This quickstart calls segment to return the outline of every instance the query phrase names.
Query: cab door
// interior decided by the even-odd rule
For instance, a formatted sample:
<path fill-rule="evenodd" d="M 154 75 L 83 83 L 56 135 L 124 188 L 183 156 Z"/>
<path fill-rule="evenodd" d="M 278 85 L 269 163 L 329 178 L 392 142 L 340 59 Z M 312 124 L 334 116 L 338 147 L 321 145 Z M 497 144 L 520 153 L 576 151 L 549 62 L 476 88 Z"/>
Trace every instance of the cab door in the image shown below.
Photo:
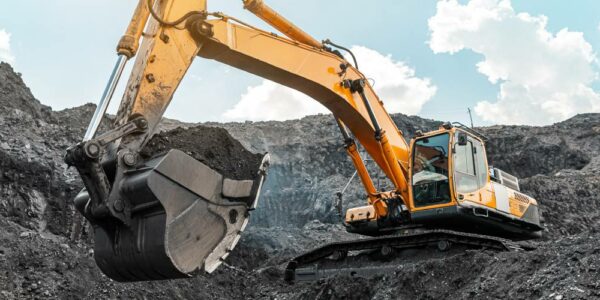
<path fill-rule="evenodd" d="M 413 148 L 411 168 L 411 184 L 412 206 L 413 210 L 424 210 L 452 205 L 452 198 L 450 193 L 449 170 L 449 153 L 450 135 L 446 132 L 444 133 L 420 138 L 415 141 L 412 147 Z"/>
<path fill-rule="evenodd" d="M 483 142 L 478 139 L 473 139 L 475 163 L 476 167 L 476 175 L 479 189 L 480 203 L 491 208 L 496 207 L 494 197 L 493 199 L 494 192 L 494 188 L 489 178 L 489 171 L 487 157 L 485 149 Z"/>
<path fill-rule="evenodd" d="M 487 206 L 491 204 L 493 191 L 488 183 L 489 176 L 485 151 L 483 144 L 480 140 L 462 131 L 457 131 L 455 138 L 453 158 L 454 171 L 453 175 L 456 198 L 460 201 L 467 200 L 476 203 L 483 204 Z M 467 135 L 466 144 L 462 145 L 458 144 L 458 138 L 459 134 Z"/>

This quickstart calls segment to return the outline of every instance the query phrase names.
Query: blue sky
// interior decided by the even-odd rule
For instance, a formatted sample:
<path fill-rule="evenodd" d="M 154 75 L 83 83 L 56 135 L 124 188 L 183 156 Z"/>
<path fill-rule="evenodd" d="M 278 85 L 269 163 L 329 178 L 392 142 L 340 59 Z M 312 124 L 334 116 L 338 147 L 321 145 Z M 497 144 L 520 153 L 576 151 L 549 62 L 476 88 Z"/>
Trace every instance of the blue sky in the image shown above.
<path fill-rule="evenodd" d="M 489 106 L 479 106 L 502 114 L 511 113 L 494 106 L 501 90 L 516 86 L 530 86 L 509 73 L 493 84 L 490 80 L 500 70 L 483 72 L 475 65 L 488 57 L 491 64 L 506 59 L 495 57 L 499 51 L 488 52 L 481 44 L 483 40 L 475 36 L 464 39 L 462 49 L 454 52 L 448 42 L 449 38 L 464 37 L 460 30 L 440 34 L 442 41 L 436 54 L 429 44 L 432 31 L 427 21 L 440 13 L 437 1 L 411 1 L 385 0 L 373 1 L 366 5 L 364 1 L 319 0 L 295 1 L 266 0 L 267 3 L 318 39 L 330 38 L 340 44 L 365 46 L 402 63 L 414 71 L 414 77 L 422 79 L 428 78 L 435 91 L 416 113 L 420 116 L 443 120 L 468 121 L 467 107 L 475 108 L 481 101 L 490 100 Z M 10 53 L 14 58 L 12 63 L 40 101 L 58 110 L 90 102 L 97 102 L 115 60 L 114 48 L 128 22 L 137 1 L 127 0 L 84 1 L 78 0 L 21 0 L 4 3 L 0 15 L 0 29 L 10 33 Z M 195 61 L 166 115 L 186 121 L 222 121 L 225 112 L 235 106 L 250 87 L 262 85 L 262 79 L 214 62 L 199 59 Z M 594 54 L 600 47 L 600 1 L 587 0 L 573 1 L 545 0 L 512 1 L 513 12 L 547 17 L 546 30 L 554 35 L 565 27 L 571 32 L 582 32 L 584 41 L 590 45 Z M 222 11 L 263 28 L 269 28 L 264 23 L 242 8 L 241 1 L 235 0 L 209 1 L 209 11 Z M 589 80 L 587 76 L 573 84 L 578 86 L 582 82 L 589 88 L 585 93 L 594 99 L 600 87 L 597 79 Z M 480 125 L 496 123 L 528 123 L 519 119 L 485 119 L 475 113 L 474 122 Z M 573 72 L 598 72 L 598 61 L 590 63 L 589 70 L 573 69 Z M 452 6 L 455 10 L 467 5 L 469 1 L 459 1 Z M 559 120 L 563 115 L 553 114 L 549 120 Z M 584 112 L 597 100 L 588 100 L 594 102 L 576 112 Z M 119 94 L 112 102 L 120 100 Z"/>

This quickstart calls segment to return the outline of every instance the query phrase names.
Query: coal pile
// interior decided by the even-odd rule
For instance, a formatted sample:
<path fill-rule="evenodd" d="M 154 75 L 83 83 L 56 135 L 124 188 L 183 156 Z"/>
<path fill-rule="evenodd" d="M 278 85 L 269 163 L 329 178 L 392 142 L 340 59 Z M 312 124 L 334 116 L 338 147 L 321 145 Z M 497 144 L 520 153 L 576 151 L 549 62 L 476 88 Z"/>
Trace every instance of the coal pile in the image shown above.
<path fill-rule="evenodd" d="M 544 238 L 533 242 L 536 250 L 500 253 L 483 250 L 456 251 L 447 255 L 424 259 L 416 255 L 410 259 L 391 261 L 396 272 L 367 278 L 336 277 L 316 282 L 289 285 L 280 280 L 287 261 L 302 252 L 325 243 L 355 238 L 342 228 L 331 204 L 334 193 L 347 182 L 353 171 L 332 115 L 320 115 L 286 122 L 258 122 L 194 125 L 167 120 L 159 126 L 166 131 L 155 136 L 144 151 L 147 156 L 158 155 L 172 148 L 178 148 L 233 178 L 248 178 L 260 161 L 261 153 L 270 152 L 272 164 L 258 208 L 250 216 L 250 226 L 223 266 L 214 273 L 184 280 L 121 284 L 109 280 L 96 268 L 89 236 L 73 241 L 68 238 L 75 214 L 71 201 L 82 185 L 75 170 L 64 165 L 62 158 L 65 149 L 81 139 L 95 106 L 88 105 L 61 111 L 53 111 L 39 102 L 9 65 L 0 63 L 0 299 L 448 299 L 600 299 L 600 195 L 600 114 L 583 114 L 550 126 L 493 126 L 479 129 L 489 137 L 488 151 L 495 166 L 521 177 L 521 190 L 539 200 L 544 221 Z M 425 131 L 437 128 L 441 122 L 397 114 L 392 117 L 409 138 L 417 130 Z M 364 192 L 356 180 L 347 193 L 345 206 L 362 205 L 365 201 Z M 385 187 L 386 183 L 373 164 L 367 163 L 377 185 Z M 103 131 L 110 126 L 110 120 L 104 120 Z M 244 158 L 239 161 L 227 160 L 232 157 Z"/>
<path fill-rule="evenodd" d="M 261 163 L 263 155 L 252 153 L 244 148 L 239 141 L 235 140 L 225 129 L 200 125 L 189 129 L 177 128 L 169 131 L 161 132 L 153 136 L 141 152 L 141 155 L 147 158 L 164 154 L 171 149 L 178 149 L 193 157 L 226 177 L 237 180 L 250 179 L 255 179 L 258 175 L 258 169 Z"/>
<path fill-rule="evenodd" d="M 568 120 L 549 126 L 540 127 L 524 126 L 493 126 L 480 129 L 490 140 L 487 145 L 487 151 L 493 165 L 518 176 L 522 178 L 533 176 L 538 174 L 551 175 L 564 169 L 580 170 L 589 165 L 593 158 L 597 158 L 600 147 L 600 114 L 582 114 Z"/>
<path fill-rule="evenodd" d="M 413 263 L 407 262 L 398 265 L 393 274 L 360 279 L 345 277 L 338 277 L 302 287 L 303 296 L 296 296 L 295 299 L 470 299 L 597 299 L 600 295 L 600 282 L 597 275 L 600 262 L 598 245 L 589 242 L 590 238 L 598 240 L 599 234 L 584 234 L 560 239 L 553 243 L 541 244 L 537 250 L 529 252 L 505 252 L 501 253 L 482 251 L 468 251 L 442 259 L 435 259 Z M 354 297 L 361 294 L 361 298 Z"/>
<path fill-rule="evenodd" d="M 272 226 L 285 226 L 301 227 L 315 219 L 335 225 L 340 221 L 332 204 L 336 193 L 344 187 L 354 172 L 353 166 L 345 150 L 342 138 L 334 118 L 330 115 L 316 115 L 306 117 L 300 120 L 233 123 L 210 123 L 206 125 L 224 128 L 252 152 L 269 152 L 271 156 L 271 164 L 260 201 L 262 209 L 255 211 L 253 217 L 253 224 L 267 227 Z M 399 129 L 403 131 L 407 138 L 411 138 L 417 130 L 426 131 L 437 129 L 442 122 L 398 114 L 391 115 Z M 344 195 L 344 208 L 357 206 L 366 204 L 366 197 L 358 179 L 356 177 Z M 373 161 L 366 161 L 367 166 L 376 185 L 382 189 L 391 188 L 391 184 L 382 172 L 380 172 Z M 368 157 L 363 153 L 363 158 Z"/>

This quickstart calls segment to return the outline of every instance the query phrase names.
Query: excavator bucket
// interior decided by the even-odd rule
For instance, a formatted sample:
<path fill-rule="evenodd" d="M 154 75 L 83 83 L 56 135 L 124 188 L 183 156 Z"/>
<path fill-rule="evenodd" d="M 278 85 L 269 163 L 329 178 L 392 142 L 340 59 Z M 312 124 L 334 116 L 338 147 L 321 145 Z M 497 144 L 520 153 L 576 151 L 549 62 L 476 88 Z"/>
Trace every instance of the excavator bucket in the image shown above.
<path fill-rule="evenodd" d="M 256 171 L 257 177 L 251 180 L 235 180 L 227 178 L 196 159 L 179 150 L 171 150 L 166 154 L 148 161 L 134 170 L 126 172 L 120 184 L 121 196 L 130 203 L 131 222 L 127 225 L 119 222 L 92 222 L 95 240 L 95 257 L 97 264 L 106 275 L 115 280 L 123 282 L 155 280 L 190 277 L 199 272 L 211 272 L 217 268 L 235 246 L 248 222 L 249 212 L 256 207 L 259 194 L 269 160 L 268 153 L 263 157 L 262 162 Z M 76 206 L 84 212 L 89 198 L 83 191 L 76 199 Z"/>

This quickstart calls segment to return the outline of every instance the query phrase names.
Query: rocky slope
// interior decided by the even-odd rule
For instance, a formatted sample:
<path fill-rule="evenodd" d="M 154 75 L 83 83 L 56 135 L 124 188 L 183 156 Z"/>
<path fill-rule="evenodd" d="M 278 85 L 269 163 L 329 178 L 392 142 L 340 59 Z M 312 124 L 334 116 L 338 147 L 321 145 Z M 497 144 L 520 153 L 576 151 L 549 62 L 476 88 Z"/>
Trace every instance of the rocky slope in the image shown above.
<path fill-rule="evenodd" d="M 319 115 L 302 118 L 302 120 L 235 123 L 214 123 L 208 125 L 224 127 L 247 148 L 256 152 L 270 152 L 272 157 L 272 164 L 261 201 L 261 209 L 257 210 L 254 221 L 259 226 L 301 226 L 314 219 L 334 223 L 338 222 L 337 216 L 332 206 L 335 194 L 344 187 L 354 172 L 354 168 L 344 149 L 341 135 L 333 117 L 329 115 Z M 423 119 L 415 116 L 398 115 L 393 116 L 398 126 L 409 138 L 418 130 L 426 131 L 438 128 L 441 122 Z M 344 196 L 346 207 L 364 205 L 366 198 L 359 181 L 357 177 Z M 371 172 L 375 182 L 383 188 L 389 184 L 374 162 L 370 161 L 367 165 Z M 363 159 L 368 156 L 363 153 Z"/>
<path fill-rule="evenodd" d="M 341 139 L 331 116 L 323 115 L 285 122 L 206 124 L 225 128 L 252 152 L 271 152 L 273 163 L 260 205 L 251 217 L 252 225 L 228 260 L 216 273 L 187 280 L 126 284 L 112 282 L 100 273 L 94 263 L 90 246 L 85 240 L 71 242 L 68 238 L 74 214 L 70 201 L 81 185 L 74 171 L 66 168 L 62 161 L 63 151 L 82 136 L 94 107 L 90 105 L 56 112 L 38 102 L 18 75 L 6 64 L 0 64 L 0 298 L 111 299 L 249 299 L 366 299 L 514 298 L 579 299 L 600 298 L 600 234 L 597 229 L 600 221 L 600 114 L 579 115 L 569 120 L 546 127 L 498 126 L 480 128 L 489 137 L 488 152 L 495 166 L 523 177 L 521 189 L 540 200 L 547 230 L 534 251 L 502 253 L 473 250 L 430 259 L 395 261 L 396 273 L 366 279 L 338 277 L 313 283 L 287 285 L 280 280 L 285 261 L 299 252 L 327 242 L 352 238 L 339 225 L 330 204 L 335 194 L 352 175 L 352 166 L 343 149 Z M 418 129 L 429 130 L 438 126 L 439 122 L 396 114 L 393 119 L 409 137 Z M 351 206 L 363 203 L 364 196 L 357 179 L 345 197 Z M 189 125 L 166 119 L 161 126 L 166 130 Z M 378 176 L 373 163 L 369 163 L 374 176 Z"/>
<path fill-rule="evenodd" d="M 305 117 L 301 121 L 209 124 L 225 128 L 248 148 L 258 152 L 272 152 L 273 164 L 262 201 L 262 209 L 257 212 L 257 224 L 283 226 L 290 223 L 296 226 L 301 226 L 310 220 L 317 219 L 327 222 L 337 222 L 331 203 L 335 197 L 334 194 L 344 186 L 351 176 L 354 169 L 343 148 L 342 142 L 333 118 L 329 115 Z M 522 183 L 527 186 L 533 175 L 547 176 L 542 181 L 552 181 L 550 178 L 562 170 L 585 170 L 589 173 L 599 169 L 600 139 L 600 114 L 588 114 L 578 116 L 569 120 L 546 127 L 514 126 L 493 126 L 478 129 L 488 138 L 487 151 L 492 165 L 525 179 Z M 409 139 L 418 130 L 426 131 L 438 128 L 441 122 L 397 114 L 392 118 Z M 358 179 L 357 178 L 344 198 L 349 207 L 363 204 L 365 197 Z M 373 162 L 367 162 L 368 166 L 379 183 L 384 186 L 388 184 Z M 540 200 L 545 198 L 544 191 L 549 187 L 544 187 L 538 192 L 531 189 Z M 566 185 L 574 187 L 574 181 Z M 272 212 L 277 212 L 274 217 Z"/>

